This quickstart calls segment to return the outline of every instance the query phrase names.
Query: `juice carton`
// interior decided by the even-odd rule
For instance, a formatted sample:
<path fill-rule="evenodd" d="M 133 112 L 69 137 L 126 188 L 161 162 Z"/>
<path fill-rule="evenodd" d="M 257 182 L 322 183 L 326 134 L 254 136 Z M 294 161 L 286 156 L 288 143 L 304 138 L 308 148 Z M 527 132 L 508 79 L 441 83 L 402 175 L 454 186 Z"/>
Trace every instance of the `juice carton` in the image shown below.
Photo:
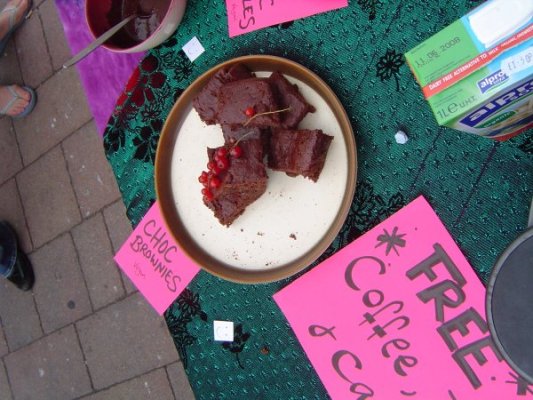
<path fill-rule="evenodd" d="M 418 82 L 439 124 L 463 131 L 498 140 L 505 140 L 533 126 L 533 0 L 489 0 L 462 17 L 406 53 L 406 59 Z"/>

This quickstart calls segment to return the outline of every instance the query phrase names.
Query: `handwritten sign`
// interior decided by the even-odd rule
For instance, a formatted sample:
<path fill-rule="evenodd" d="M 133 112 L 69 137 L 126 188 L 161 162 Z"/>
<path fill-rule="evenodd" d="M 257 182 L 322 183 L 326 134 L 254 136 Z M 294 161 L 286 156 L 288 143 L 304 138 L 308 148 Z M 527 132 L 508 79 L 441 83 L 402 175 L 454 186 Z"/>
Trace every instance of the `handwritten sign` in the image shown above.
<path fill-rule="evenodd" d="M 348 6 L 348 0 L 239 0 L 226 0 L 227 11 L 228 15 L 229 36 L 232 37 L 259 29 L 328 11 Z"/>
<path fill-rule="evenodd" d="M 164 225 L 157 201 L 151 208 L 121 248 L 114 258 L 117 263 L 157 312 L 161 315 L 185 288 L 198 272 L 199 268 L 193 261 L 188 258 L 174 241 Z"/>
<path fill-rule="evenodd" d="M 434 400 L 515 399 L 533 393 L 532 389 L 503 361 L 491 339 L 485 317 L 485 289 L 440 220 L 423 197 L 419 198 L 297 280 L 274 295 L 275 300 L 284 313 L 332 399 L 430 399 Z"/>

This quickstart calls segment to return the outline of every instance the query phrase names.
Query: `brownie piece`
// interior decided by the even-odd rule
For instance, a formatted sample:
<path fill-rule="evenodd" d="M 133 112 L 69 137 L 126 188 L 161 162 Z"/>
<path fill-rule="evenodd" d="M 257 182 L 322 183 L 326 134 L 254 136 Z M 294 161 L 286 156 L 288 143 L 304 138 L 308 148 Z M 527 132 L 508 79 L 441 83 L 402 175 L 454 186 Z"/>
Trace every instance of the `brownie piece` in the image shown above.
<path fill-rule="evenodd" d="M 217 176 L 221 183 L 219 187 L 215 189 L 210 189 L 213 196 L 212 200 L 203 199 L 205 205 L 214 211 L 214 214 L 221 224 L 229 226 L 244 212 L 247 206 L 259 198 L 266 190 L 268 177 L 266 171 L 262 158 L 262 145 L 259 139 L 251 139 L 238 144 L 243 148 L 242 155 L 238 158 L 230 157 L 230 164 L 228 169 L 220 172 Z M 212 162 L 217 149 L 208 148 L 208 158 Z"/>
<path fill-rule="evenodd" d="M 325 134 L 320 130 L 305 130 L 273 129 L 270 138 L 270 144 L 268 156 L 268 165 L 271 169 L 285 172 L 291 176 L 301 175 L 310 179 L 316 182 L 323 168 L 328 150 L 333 137 Z"/>
<path fill-rule="evenodd" d="M 209 125 L 216 123 L 216 117 L 218 98 L 218 91 L 226 83 L 248 78 L 253 76 L 246 66 L 242 64 L 235 64 L 228 67 L 223 68 L 216 72 L 193 100 L 193 106 L 198 113 L 201 119 Z"/>
<path fill-rule="evenodd" d="M 315 108 L 308 103 L 300 92 L 296 84 L 291 84 L 280 71 L 275 71 L 269 76 L 268 80 L 276 97 L 280 109 L 290 108 L 290 110 L 279 114 L 283 126 L 287 128 L 296 128 L 298 125 L 309 112 L 314 112 Z"/>
<path fill-rule="evenodd" d="M 246 115 L 246 110 L 250 108 L 257 114 L 279 110 L 279 108 L 270 85 L 266 79 L 258 78 L 249 78 L 224 84 L 220 89 L 218 95 L 218 108 L 217 119 L 220 124 L 225 125 L 244 125 L 254 127 L 275 127 L 280 126 L 280 113 L 276 113 L 264 115 L 258 115 L 252 119 Z"/>
<path fill-rule="evenodd" d="M 245 143 L 249 140 L 259 140 L 262 145 L 264 153 L 266 153 L 269 144 L 269 140 L 270 130 L 264 128 L 235 125 L 222 125 L 222 129 L 224 140 L 227 145 L 232 145 L 240 140 L 239 145 Z"/>
<path fill-rule="evenodd" d="M 267 131 L 266 129 L 250 126 L 234 125 L 222 124 L 222 130 L 225 143 L 230 144 L 243 138 L 248 139 L 261 139 L 262 137 Z"/>

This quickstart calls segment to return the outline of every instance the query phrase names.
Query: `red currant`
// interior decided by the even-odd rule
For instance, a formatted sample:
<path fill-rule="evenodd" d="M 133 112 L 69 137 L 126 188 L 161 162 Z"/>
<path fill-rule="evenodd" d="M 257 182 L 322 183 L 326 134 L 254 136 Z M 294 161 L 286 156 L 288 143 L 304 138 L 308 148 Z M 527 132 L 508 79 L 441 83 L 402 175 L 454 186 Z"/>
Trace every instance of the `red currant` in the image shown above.
<path fill-rule="evenodd" d="M 253 107 L 249 107 L 247 108 L 246 108 L 245 112 L 244 112 L 246 116 L 250 118 L 254 116 L 255 114 L 256 113 L 254 108 Z"/>
<path fill-rule="evenodd" d="M 222 169 L 217 165 L 215 165 L 212 171 L 214 175 L 218 175 L 224 170 Z"/>
<path fill-rule="evenodd" d="M 207 169 L 215 175 L 218 175 L 222 170 L 217 164 L 217 162 L 211 161 L 207 164 Z"/>
<path fill-rule="evenodd" d="M 226 157 L 228 152 L 226 148 L 225 147 L 221 147 L 217 149 L 215 155 L 216 156 L 219 158 L 224 157 Z"/>
<path fill-rule="evenodd" d="M 212 193 L 209 189 L 205 188 L 203 188 L 201 192 L 202 194 L 208 201 L 213 200 L 214 197 Z"/>
<path fill-rule="evenodd" d="M 217 167 L 221 170 L 225 170 L 229 168 L 229 161 L 227 157 L 220 157 L 217 161 Z"/>
<path fill-rule="evenodd" d="M 210 179 L 209 184 L 210 188 L 215 189 L 219 188 L 221 184 L 221 182 L 219 178 L 215 176 L 214 176 Z"/>
<path fill-rule="evenodd" d="M 208 181 L 208 173 L 204 171 L 203 170 L 201 174 L 198 178 L 198 181 L 203 184 L 206 184 Z"/>
<path fill-rule="evenodd" d="M 230 153 L 231 156 L 235 158 L 240 158 L 242 155 L 242 149 L 240 146 L 236 145 L 235 146 L 231 148 Z"/>

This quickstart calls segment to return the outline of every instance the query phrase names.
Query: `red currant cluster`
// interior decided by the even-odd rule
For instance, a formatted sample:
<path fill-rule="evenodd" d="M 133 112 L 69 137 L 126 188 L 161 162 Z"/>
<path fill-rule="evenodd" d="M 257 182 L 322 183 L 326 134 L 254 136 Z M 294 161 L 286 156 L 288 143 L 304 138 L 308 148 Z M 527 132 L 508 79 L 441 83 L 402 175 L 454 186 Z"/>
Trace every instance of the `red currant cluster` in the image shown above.
<path fill-rule="evenodd" d="M 210 201 L 214 199 L 213 191 L 219 188 L 221 184 L 220 175 L 221 173 L 229 168 L 230 164 L 230 160 L 229 155 L 233 158 L 238 158 L 242 156 L 242 148 L 235 143 L 229 150 L 225 147 L 221 147 L 216 150 L 213 157 L 213 161 L 209 161 L 207 164 L 208 171 L 202 171 L 201 175 L 197 178 L 203 186 L 201 193 L 206 200 Z"/>

